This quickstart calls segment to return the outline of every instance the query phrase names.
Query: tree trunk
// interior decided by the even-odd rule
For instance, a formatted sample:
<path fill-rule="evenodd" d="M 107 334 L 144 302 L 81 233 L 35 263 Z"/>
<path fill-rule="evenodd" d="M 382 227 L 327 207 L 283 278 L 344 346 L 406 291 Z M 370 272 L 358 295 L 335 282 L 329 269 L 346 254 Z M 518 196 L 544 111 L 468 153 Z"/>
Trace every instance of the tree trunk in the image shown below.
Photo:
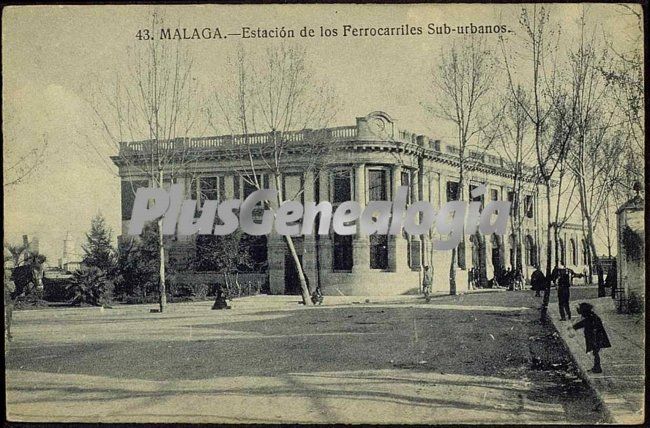
<path fill-rule="evenodd" d="M 163 219 L 162 217 L 157 221 L 158 229 L 158 236 L 159 258 L 159 300 L 160 312 L 163 312 L 167 304 L 166 292 L 165 275 L 165 254 L 163 234 Z M 162 189 L 163 186 L 163 173 L 162 168 L 159 172 L 159 184 Z"/>
<path fill-rule="evenodd" d="M 303 268 L 297 253 L 295 247 L 292 237 L 286 234 L 284 237 L 290 252 L 298 274 L 301 288 L 301 295 L 303 300 L 303 304 L 307 306 L 312 305 L 311 294 L 308 286 L 307 285 Z M 274 174 L 274 179 L 276 187 L 278 207 L 283 203 L 283 197 L 281 189 L 280 174 Z"/>
<path fill-rule="evenodd" d="M 587 241 L 593 255 L 593 260 L 595 261 L 598 281 L 598 297 L 605 297 L 607 293 L 606 293 L 604 280 L 603 275 L 603 271 L 600 259 L 597 254 L 595 244 L 593 238 L 593 234 L 592 230 L 591 220 L 590 216 L 586 216 L 587 228 Z"/>
<path fill-rule="evenodd" d="M 461 242 L 456 248 L 452 250 L 452 254 L 450 268 L 450 295 L 457 295 L 456 270 L 456 259 L 461 260 L 458 251 L 459 249 L 466 250 L 465 245 L 465 227 L 463 222 L 463 225 L 461 235 Z M 464 174 L 464 149 L 462 147 L 459 161 L 459 173 L 458 194 L 457 196 L 458 200 L 463 200 Z M 461 141 L 461 147 L 463 146 Z M 465 265 L 467 262 L 465 259 Z"/>
<path fill-rule="evenodd" d="M 598 282 L 598 297 L 605 297 L 606 293 L 601 262 L 599 257 L 598 257 L 593 236 L 593 231 L 594 227 L 587 203 L 586 186 L 584 182 L 584 177 L 578 177 L 578 181 L 580 196 L 580 203 L 581 209 L 586 226 L 586 230 L 587 234 L 586 239 L 592 254 L 596 267 Z"/>
<path fill-rule="evenodd" d="M 289 248 L 293 261 L 294 261 L 299 278 L 301 289 L 301 295 L 303 300 L 303 304 L 308 305 L 312 304 L 310 291 L 306 283 L 304 272 L 294 245 L 292 237 L 286 234 L 285 239 Z"/>
<path fill-rule="evenodd" d="M 450 269 L 449 275 L 450 287 L 450 295 L 457 295 L 456 278 L 455 270 L 456 254 L 457 251 L 455 247 L 452 251 Z"/>
<path fill-rule="evenodd" d="M 552 240 L 551 231 L 551 225 L 550 221 L 551 217 L 551 208 L 550 179 L 545 179 L 546 195 L 546 199 L 547 203 L 546 205 L 548 226 L 547 224 L 547 243 L 546 248 L 547 252 L 546 263 L 546 278 L 550 278 L 552 270 L 551 260 L 552 254 L 551 244 Z"/>
<path fill-rule="evenodd" d="M 559 266 L 561 259 L 560 261 L 560 256 L 559 233 L 559 229 L 556 222 L 555 224 L 554 222 L 553 231 L 553 239 L 554 239 L 553 243 L 555 251 L 554 264 L 555 266 Z"/>

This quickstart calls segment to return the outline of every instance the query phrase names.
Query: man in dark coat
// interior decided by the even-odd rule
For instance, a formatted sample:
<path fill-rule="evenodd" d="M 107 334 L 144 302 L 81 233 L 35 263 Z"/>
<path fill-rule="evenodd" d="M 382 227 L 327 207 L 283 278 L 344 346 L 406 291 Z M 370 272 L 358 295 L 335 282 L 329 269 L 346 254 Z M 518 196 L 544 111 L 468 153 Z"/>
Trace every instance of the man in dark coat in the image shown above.
<path fill-rule="evenodd" d="M 513 273 L 510 267 L 508 267 L 505 272 L 504 277 L 505 286 L 506 286 L 508 290 L 512 290 L 514 276 L 513 278 Z"/>
<path fill-rule="evenodd" d="M 615 297 L 617 285 L 617 273 L 616 264 L 613 264 L 610 268 L 607 275 L 606 280 L 606 286 L 611 288 L 611 296 L 614 300 Z"/>
<path fill-rule="evenodd" d="M 546 280 L 545 276 L 539 268 L 540 267 L 536 267 L 535 271 L 531 275 L 531 284 L 532 288 L 535 292 L 535 297 L 540 297 L 540 292 L 544 289 Z"/>
<path fill-rule="evenodd" d="M 594 366 L 591 371 L 594 373 L 602 373 L 601 361 L 599 353 L 601 349 L 612 347 L 600 317 L 593 312 L 593 307 L 591 304 L 582 302 L 577 308 L 577 312 L 582 315 L 582 320 L 575 324 L 572 328 L 576 330 L 582 328 L 584 333 L 586 348 L 586 352 L 592 352 L 594 359 Z"/>
<path fill-rule="evenodd" d="M 582 277 L 582 274 L 578 274 L 561 264 L 560 267 L 556 267 L 551 274 L 551 280 L 558 286 L 558 303 L 561 320 L 565 321 L 567 316 L 570 321 L 571 319 L 571 314 L 569 302 L 570 300 L 570 288 L 574 277 Z"/>

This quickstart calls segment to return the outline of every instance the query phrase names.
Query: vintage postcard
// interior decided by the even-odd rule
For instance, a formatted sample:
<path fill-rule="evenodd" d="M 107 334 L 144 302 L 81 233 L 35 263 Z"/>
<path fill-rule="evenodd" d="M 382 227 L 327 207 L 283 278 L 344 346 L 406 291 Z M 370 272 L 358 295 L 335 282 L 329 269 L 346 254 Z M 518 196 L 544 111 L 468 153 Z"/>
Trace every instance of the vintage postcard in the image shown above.
<path fill-rule="evenodd" d="M 6 6 L 2 14 L 3 223 L 6 420 L 10 423 L 35 422 L 148 423 L 451 424 L 641 424 L 645 419 L 645 128 L 643 8 L 638 4 L 487 4 L 99 5 Z"/>

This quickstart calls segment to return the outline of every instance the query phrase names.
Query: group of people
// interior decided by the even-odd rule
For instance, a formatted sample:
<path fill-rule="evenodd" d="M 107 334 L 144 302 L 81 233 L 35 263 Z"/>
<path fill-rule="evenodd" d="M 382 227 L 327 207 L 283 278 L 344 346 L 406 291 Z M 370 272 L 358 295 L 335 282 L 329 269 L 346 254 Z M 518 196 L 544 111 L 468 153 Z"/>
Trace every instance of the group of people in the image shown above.
<path fill-rule="evenodd" d="M 488 288 L 505 288 L 509 290 L 522 290 L 525 283 L 524 277 L 521 269 L 511 269 L 509 266 L 508 268 L 495 271 L 494 278 L 488 281 L 485 285 Z M 473 267 L 468 270 L 468 275 L 469 289 L 474 289 L 483 288 L 480 278 L 479 269 L 475 267 Z"/>

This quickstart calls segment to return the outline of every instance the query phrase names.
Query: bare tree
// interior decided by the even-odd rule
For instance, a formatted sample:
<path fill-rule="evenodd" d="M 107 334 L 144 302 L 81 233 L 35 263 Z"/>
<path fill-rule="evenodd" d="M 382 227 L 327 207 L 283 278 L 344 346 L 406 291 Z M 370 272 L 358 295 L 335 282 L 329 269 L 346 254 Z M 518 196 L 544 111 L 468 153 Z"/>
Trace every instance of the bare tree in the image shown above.
<path fill-rule="evenodd" d="M 42 135 L 42 141 L 26 152 L 22 153 L 16 148 L 24 146 L 15 140 L 22 136 L 22 127 L 19 122 L 14 119 L 13 115 L 6 114 L 4 119 L 6 128 L 5 139 L 3 146 L 3 188 L 7 189 L 23 183 L 31 177 L 38 169 L 43 164 L 48 146 L 48 140 L 45 134 Z"/>
<path fill-rule="evenodd" d="M 181 43 L 169 43 L 154 36 L 149 40 L 136 42 L 130 54 L 128 69 L 119 71 L 110 85 L 100 85 L 92 90 L 91 108 L 102 131 L 102 141 L 92 143 L 99 153 L 107 147 L 98 147 L 103 142 L 111 150 L 118 149 L 118 155 L 112 159 L 123 171 L 122 176 L 131 182 L 134 193 L 136 180 L 146 179 L 151 187 L 163 187 L 183 176 L 191 163 L 197 161 L 185 140 L 195 126 L 198 112 L 200 112 L 196 80 L 193 74 L 193 60 Z M 158 239 L 160 310 L 164 311 L 166 304 L 165 268 L 165 247 L 163 237 L 162 217 L 158 221 Z M 156 34 L 163 25 L 163 19 L 156 13 L 152 13 L 151 34 Z"/>
<path fill-rule="evenodd" d="M 608 58 L 597 65 L 607 82 L 611 87 L 611 95 L 616 107 L 616 116 L 625 137 L 620 141 L 621 149 L 625 154 L 626 169 L 616 184 L 624 188 L 628 194 L 632 192 L 632 183 L 643 180 L 645 167 L 645 108 L 643 38 L 643 17 L 640 5 L 626 4 L 620 4 L 616 9 L 621 16 L 630 17 L 636 22 L 637 30 L 626 42 L 624 47 L 616 47 L 611 39 L 606 38 Z"/>
<path fill-rule="evenodd" d="M 459 175 L 457 200 L 465 199 L 466 174 L 471 167 L 481 160 L 485 152 L 496 139 L 496 133 L 491 131 L 498 128 L 493 125 L 500 116 L 500 110 L 495 114 L 494 104 L 490 104 L 490 94 L 493 88 L 496 65 L 484 38 L 472 37 L 460 43 L 454 42 L 440 57 L 438 66 L 434 68 L 432 75 L 432 96 L 436 100 L 433 104 L 425 106 L 433 116 L 450 122 L 455 126 Z M 456 270 L 458 251 L 465 251 L 466 244 L 463 230 L 462 240 L 457 249 L 452 250 L 452 257 L 450 267 L 450 294 L 456 294 Z"/>
<path fill-rule="evenodd" d="M 574 103 L 572 95 L 561 88 L 557 58 L 559 29 L 551 27 L 549 12 L 546 6 L 540 5 L 521 8 L 519 21 L 521 32 L 520 41 L 522 45 L 521 49 L 507 48 L 504 36 L 500 38 L 508 84 L 512 96 L 517 100 L 532 125 L 536 160 L 539 177 L 545 188 L 547 228 L 546 233 L 546 275 L 550 277 L 551 271 L 553 232 L 552 215 L 552 196 L 553 177 L 566 153 L 566 147 L 571 135 Z M 516 81 L 516 70 L 518 64 L 526 71 L 524 81 Z M 525 89 L 527 104 L 521 98 L 522 92 L 516 92 L 520 82 Z"/>
<path fill-rule="evenodd" d="M 580 41 L 570 55 L 570 63 L 572 82 L 576 96 L 575 125 L 569 164 L 579 191 L 580 207 L 585 226 L 585 238 L 593 260 L 600 267 L 600 263 L 595 243 L 594 233 L 598 220 L 609 201 L 613 181 L 620 171 L 621 157 L 619 133 L 614 132 L 615 106 L 610 103 L 611 91 L 602 73 L 604 57 L 599 51 L 595 33 L 587 34 L 584 13 L 581 22 L 581 34 Z M 605 295 L 603 273 L 601 267 L 597 271 L 600 298 Z"/>
<path fill-rule="evenodd" d="M 515 265 L 518 269 L 522 265 L 521 244 L 523 218 L 520 208 L 526 179 L 534 178 L 527 169 L 526 163 L 533 155 L 534 147 L 525 143 L 526 136 L 529 131 L 530 125 L 525 110 L 529 105 L 524 89 L 519 85 L 515 90 L 515 95 L 506 94 L 506 106 L 500 132 L 498 140 L 501 151 L 504 155 L 504 167 L 512 175 L 512 201 L 511 232 L 514 239 L 514 255 Z"/>
<path fill-rule="evenodd" d="M 286 201 L 296 199 L 304 192 L 305 186 L 313 186 L 315 183 L 305 183 L 293 194 L 285 194 L 283 178 L 287 168 L 299 164 L 303 173 L 318 177 L 318 172 L 323 166 L 332 147 L 330 136 L 325 128 L 336 112 L 336 101 L 330 87 L 314 78 L 305 49 L 296 46 L 282 45 L 267 49 L 263 54 L 254 57 L 241 48 L 233 62 L 233 93 L 221 92 L 214 95 L 214 105 L 209 112 L 211 123 L 216 130 L 224 129 L 233 135 L 231 158 L 240 162 L 236 172 L 245 182 L 257 189 L 264 189 L 266 176 L 277 192 L 277 200 L 272 202 L 280 206 Z M 284 239 L 298 273 L 303 303 L 307 305 L 311 304 L 310 293 L 303 267 L 292 236 L 285 235 Z"/>

